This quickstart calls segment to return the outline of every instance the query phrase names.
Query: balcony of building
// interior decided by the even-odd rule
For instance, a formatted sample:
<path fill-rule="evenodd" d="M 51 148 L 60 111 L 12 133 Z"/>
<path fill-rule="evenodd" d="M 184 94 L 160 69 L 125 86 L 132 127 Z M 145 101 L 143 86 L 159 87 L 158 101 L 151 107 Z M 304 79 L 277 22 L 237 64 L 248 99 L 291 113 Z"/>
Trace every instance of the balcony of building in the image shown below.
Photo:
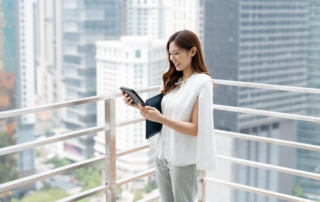
<path fill-rule="evenodd" d="M 0 119 L 4 119 L 43 111 L 59 109 L 67 107 L 96 102 L 104 102 L 105 110 L 104 112 L 106 124 L 70 132 L 58 135 L 0 148 L 0 156 L 11 154 L 29 149 L 51 144 L 58 143 L 66 140 L 100 132 L 104 133 L 104 137 L 106 144 L 104 145 L 105 155 L 100 155 L 46 171 L 34 174 L 1 184 L 0 185 L 0 195 L 17 188 L 36 183 L 38 181 L 45 180 L 84 167 L 89 167 L 97 163 L 105 163 L 104 178 L 104 183 L 100 186 L 95 187 L 61 199 L 58 202 L 76 201 L 90 197 L 102 193 L 105 195 L 103 201 L 116 201 L 117 187 L 118 187 L 142 178 L 155 175 L 155 168 L 148 169 L 127 177 L 119 178 L 116 167 L 116 162 L 117 158 L 149 148 L 149 144 L 143 144 L 143 145 L 123 150 L 117 150 L 116 145 L 116 132 L 117 128 L 144 121 L 142 117 L 119 122 L 116 121 L 116 98 L 121 97 L 121 92 L 116 93 L 109 93 L 97 96 L 34 107 L 1 112 Z M 215 190 L 208 190 L 208 184 L 215 184 L 219 186 L 225 186 L 236 190 L 240 190 L 287 201 L 311 202 L 312 200 L 298 197 L 291 194 L 285 194 L 273 191 L 218 179 L 207 176 L 203 171 L 199 181 L 198 201 L 215 201 L 208 198 L 209 193 Z M 256 136 L 248 134 L 225 131 L 215 129 L 216 135 L 236 139 L 246 140 L 287 147 L 308 150 L 320 154 L 320 146 L 312 143 L 308 144 L 266 137 Z M 226 161 L 231 163 L 269 170 L 310 179 L 320 180 L 320 176 L 319 172 L 308 172 L 296 169 L 279 166 L 218 154 L 218 162 L 222 161 Z M 223 111 L 256 115 L 309 122 L 320 123 L 320 118 L 309 116 L 246 108 L 213 104 L 213 110 L 223 110 Z M 213 80 L 216 85 L 222 85 L 283 91 L 302 93 L 320 94 L 320 89 L 284 86 L 222 80 Z M 140 202 L 161 200 L 160 194 L 156 193 L 140 200 Z M 137 90 L 138 93 L 145 93 L 159 90 L 159 86 Z"/>

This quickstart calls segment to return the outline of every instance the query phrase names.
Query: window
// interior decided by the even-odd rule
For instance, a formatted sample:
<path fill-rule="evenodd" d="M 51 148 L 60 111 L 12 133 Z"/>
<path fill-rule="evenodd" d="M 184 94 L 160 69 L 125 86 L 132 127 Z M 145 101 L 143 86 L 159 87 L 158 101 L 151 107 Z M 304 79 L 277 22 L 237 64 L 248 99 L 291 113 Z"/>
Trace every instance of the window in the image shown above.
<path fill-rule="evenodd" d="M 140 50 L 136 50 L 135 55 L 136 53 L 136 58 L 141 58 L 141 51 Z"/>

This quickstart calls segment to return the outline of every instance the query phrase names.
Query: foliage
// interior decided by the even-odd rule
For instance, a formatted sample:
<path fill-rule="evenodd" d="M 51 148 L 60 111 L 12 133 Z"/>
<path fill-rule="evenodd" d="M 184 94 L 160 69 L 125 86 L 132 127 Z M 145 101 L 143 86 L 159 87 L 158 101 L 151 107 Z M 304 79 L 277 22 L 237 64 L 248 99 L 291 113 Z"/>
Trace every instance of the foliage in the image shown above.
<path fill-rule="evenodd" d="M 11 202 L 18 202 L 20 201 L 14 198 L 13 199 L 12 197 Z"/>
<path fill-rule="evenodd" d="M 37 192 L 31 195 L 25 197 L 20 201 L 23 202 L 39 202 L 50 201 L 54 201 L 67 197 L 68 195 L 65 191 L 58 189 L 49 189 L 51 190 L 41 191 Z"/>
<path fill-rule="evenodd" d="M 145 187 L 145 192 L 148 193 L 149 193 L 156 189 L 156 187 L 152 184 L 147 184 Z"/>
<path fill-rule="evenodd" d="M 143 193 L 140 191 L 136 191 L 135 194 L 133 201 L 137 201 L 138 200 L 143 199 Z"/>
<path fill-rule="evenodd" d="M 71 164 L 70 163 L 67 159 L 63 159 L 56 157 L 54 157 L 50 159 L 45 162 L 45 164 L 54 164 L 55 167 L 59 167 L 67 165 Z"/>
<path fill-rule="evenodd" d="M 101 185 L 102 179 L 101 173 L 99 171 L 101 170 L 99 165 L 95 165 L 95 166 L 86 167 L 78 169 L 75 172 L 75 177 L 83 184 L 82 187 L 83 187 L 82 191 L 90 189 Z"/>
<path fill-rule="evenodd" d="M 0 157 L 0 184 L 11 181 L 17 179 L 18 174 L 17 169 L 17 154 L 9 154 L 1 156 Z M 16 144 L 15 143 L 15 139 L 13 133 L 12 135 L 8 135 L 5 131 L 0 131 L 0 148 L 12 145 Z"/>
<path fill-rule="evenodd" d="M 35 152 L 36 153 L 36 157 L 40 157 L 41 155 L 41 153 L 39 149 L 36 149 Z"/>
<path fill-rule="evenodd" d="M 86 199 L 79 200 L 78 202 L 90 202 L 89 198 L 84 198 Z"/>
<path fill-rule="evenodd" d="M 304 194 L 304 193 L 301 187 L 299 186 L 301 185 L 295 184 L 293 188 L 293 195 L 299 197 L 303 198 L 307 198 Z"/>
<path fill-rule="evenodd" d="M 116 190 L 117 195 L 121 195 L 121 194 L 123 190 L 124 189 L 120 186 L 118 186 L 117 185 Z"/>
<path fill-rule="evenodd" d="M 44 181 L 44 185 L 41 189 L 42 191 L 46 191 L 52 189 L 51 185 L 45 182 Z"/>

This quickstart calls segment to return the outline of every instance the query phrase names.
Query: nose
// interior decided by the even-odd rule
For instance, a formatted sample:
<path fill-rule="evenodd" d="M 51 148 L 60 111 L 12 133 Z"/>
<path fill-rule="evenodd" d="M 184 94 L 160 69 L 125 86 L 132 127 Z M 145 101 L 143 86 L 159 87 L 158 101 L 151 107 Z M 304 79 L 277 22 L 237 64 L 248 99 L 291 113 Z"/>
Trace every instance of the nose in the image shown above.
<path fill-rule="evenodd" d="M 170 55 L 170 59 L 173 63 L 175 59 L 175 57 L 173 55 L 173 54 Z"/>

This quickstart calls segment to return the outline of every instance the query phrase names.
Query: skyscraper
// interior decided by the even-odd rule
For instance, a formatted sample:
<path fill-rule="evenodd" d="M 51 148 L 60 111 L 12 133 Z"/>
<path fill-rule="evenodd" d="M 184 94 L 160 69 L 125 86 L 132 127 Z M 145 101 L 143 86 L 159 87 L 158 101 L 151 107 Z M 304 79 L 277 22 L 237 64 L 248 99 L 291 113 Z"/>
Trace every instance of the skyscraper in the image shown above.
<path fill-rule="evenodd" d="M 6 95 L 10 97 L 10 105 L 6 110 L 21 108 L 25 108 L 34 106 L 35 98 L 35 78 L 34 35 L 33 19 L 34 11 L 34 5 L 33 1 L 3 0 L 1 3 L 2 20 L 1 35 L 2 39 L 1 50 L 1 70 L 5 78 L 12 77 L 11 81 L 14 82 L 12 91 L 7 91 L 15 94 L 13 95 Z M 35 118 L 34 114 L 29 114 L 17 117 L 16 116 L 17 125 L 16 129 L 17 139 L 17 144 L 34 140 L 34 126 Z M 34 149 L 27 149 L 19 152 L 17 165 L 18 167 L 18 177 L 22 177 L 30 175 L 34 173 Z M 31 189 L 34 185 L 32 184 L 19 188 L 20 194 Z"/>
<path fill-rule="evenodd" d="M 118 39 L 121 34 L 121 2 L 109 0 L 103 1 L 99 0 L 87 1 L 68 0 L 61 2 L 61 6 L 62 16 L 61 20 L 62 44 L 62 55 L 61 60 L 63 82 L 65 86 L 64 100 L 68 100 L 92 96 L 96 95 L 96 81 L 95 42 L 98 40 Z M 72 131 L 78 129 L 92 127 L 96 125 L 96 103 L 92 103 L 84 105 L 79 105 L 72 107 L 66 109 L 63 114 L 63 121 L 67 129 Z M 85 136 L 65 141 L 65 152 L 66 158 L 76 161 L 83 159 L 88 156 L 93 155 L 93 140 L 92 135 Z"/>
<path fill-rule="evenodd" d="M 313 88 L 320 88 L 320 48 L 319 50 L 320 38 L 319 26 L 320 18 L 320 2 L 313 0 L 307 0 L 308 16 L 308 22 L 307 22 L 309 34 L 309 40 L 307 48 L 308 55 L 307 60 L 307 71 L 308 73 L 307 82 L 308 87 Z M 312 151 L 299 149 L 297 151 L 297 169 L 311 172 L 320 173 L 320 156 L 319 152 Z M 319 134 L 320 128 L 320 124 L 316 123 L 298 121 L 298 137 L 297 141 L 300 142 L 309 144 L 320 145 L 320 139 Z M 320 182 L 316 180 L 297 177 L 296 184 L 301 187 L 303 192 L 305 196 L 311 199 L 315 199 L 320 200 Z M 320 113 L 320 95 L 314 94 L 307 94 L 308 104 L 306 110 L 306 115 L 312 116 L 319 117 Z"/>
<path fill-rule="evenodd" d="M 220 79 L 294 86 L 306 86 L 306 60 L 307 56 L 306 49 L 308 38 L 308 31 L 306 23 L 308 12 L 306 2 L 293 0 L 289 2 L 285 0 L 270 1 L 264 0 L 229 0 L 227 1 L 206 1 L 205 10 L 205 31 L 204 38 L 206 63 L 214 79 Z M 219 104 L 290 113 L 303 114 L 306 104 L 306 96 L 297 93 L 228 86 L 219 86 L 214 97 L 215 104 Z M 296 122 L 263 116 L 227 112 L 215 110 L 214 115 L 220 119 L 215 119 L 215 127 L 222 130 L 233 131 L 249 134 L 295 141 L 296 137 Z M 295 167 L 295 153 L 294 149 L 258 142 L 233 139 L 232 152 L 234 157 L 287 167 Z M 234 165 L 232 170 L 228 171 L 233 175 L 233 181 L 243 184 L 288 194 L 292 193 L 293 177 L 275 172 L 246 166 Z M 277 201 L 277 199 L 242 191 L 235 190 L 231 201 L 244 202 Z M 291 154 L 292 158 L 284 158 L 286 154 Z"/>
<path fill-rule="evenodd" d="M 165 70 L 167 56 L 164 47 L 167 40 L 159 39 L 155 39 L 145 36 L 122 36 L 119 40 L 97 41 L 97 93 L 100 94 L 119 91 L 119 87 L 123 86 L 135 89 L 139 89 L 148 86 L 153 86 L 161 84 L 161 76 Z M 133 174 L 148 169 L 152 166 L 153 153 L 148 150 L 144 150 L 137 153 L 118 158 L 117 161 L 118 176 L 123 177 L 128 173 Z M 143 144 L 148 142 L 145 138 L 145 122 L 140 122 L 124 127 L 118 127 L 116 133 L 117 149 L 122 150 Z M 139 111 L 135 109 L 130 109 L 129 107 L 125 107 L 123 102 L 119 99 L 116 103 L 116 121 L 121 121 L 135 118 L 139 116 Z M 105 153 L 105 144 L 104 131 L 95 137 L 95 153 L 100 155 Z M 97 115 L 98 125 L 102 125 L 105 123 L 104 106 L 104 102 L 97 102 Z M 149 181 L 142 180 L 146 182 L 140 181 L 132 183 L 134 188 L 142 189 Z M 140 96 L 145 100 L 153 95 L 157 94 L 157 92 L 146 93 Z"/>

